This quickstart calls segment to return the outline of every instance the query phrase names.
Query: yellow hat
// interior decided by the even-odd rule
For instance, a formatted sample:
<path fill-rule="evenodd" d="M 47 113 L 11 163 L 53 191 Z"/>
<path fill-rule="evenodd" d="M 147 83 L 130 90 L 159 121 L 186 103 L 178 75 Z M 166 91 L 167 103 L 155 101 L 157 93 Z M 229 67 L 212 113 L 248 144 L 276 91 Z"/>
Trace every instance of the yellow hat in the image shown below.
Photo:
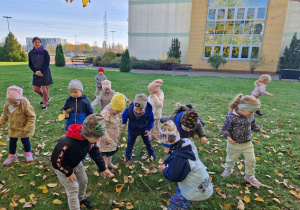
<path fill-rule="evenodd" d="M 110 103 L 110 104 L 111 109 L 118 111 L 123 111 L 125 107 L 125 98 L 123 94 L 115 94 L 112 99 Z"/>

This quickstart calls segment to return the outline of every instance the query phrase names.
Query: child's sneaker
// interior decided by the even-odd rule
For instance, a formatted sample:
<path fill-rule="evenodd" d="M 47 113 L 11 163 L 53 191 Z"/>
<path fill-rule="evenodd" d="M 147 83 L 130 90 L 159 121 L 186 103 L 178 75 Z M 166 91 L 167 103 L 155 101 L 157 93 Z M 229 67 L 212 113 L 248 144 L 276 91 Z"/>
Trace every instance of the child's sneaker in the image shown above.
<path fill-rule="evenodd" d="M 8 165 L 17 160 L 17 155 L 15 154 L 9 154 L 8 158 L 3 162 L 3 165 Z"/>
<path fill-rule="evenodd" d="M 221 175 L 222 177 L 226 177 L 230 176 L 233 172 L 233 170 L 232 168 L 229 172 L 226 168 Z"/>
<path fill-rule="evenodd" d="M 44 103 L 41 109 L 45 110 L 46 108 L 47 110 L 47 105 L 45 104 Z"/>
<path fill-rule="evenodd" d="M 260 110 L 259 110 L 255 112 L 257 113 L 256 114 L 260 116 L 263 116 L 263 112 L 262 114 Z"/>
<path fill-rule="evenodd" d="M 30 162 L 33 161 L 33 157 L 31 152 L 25 152 L 25 158 L 26 162 Z"/>
<path fill-rule="evenodd" d="M 118 166 L 115 165 L 111 163 L 111 164 L 107 166 L 113 169 L 118 169 Z"/>
<path fill-rule="evenodd" d="M 260 182 L 256 179 L 254 175 L 250 176 L 251 175 L 245 175 L 244 179 L 245 181 L 250 183 L 251 185 L 255 187 L 259 187 L 261 184 L 261 182 Z"/>
<path fill-rule="evenodd" d="M 84 157 L 84 161 L 88 162 L 89 160 L 90 162 L 90 158 L 88 154 L 87 154 L 85 158 Z"/>
<path fill-rule="evenodd" d="M 93 208 L 94 207 L 94 203 L 89 200 L 86 198 L 84 200 L 80 201 L 80 205 L 83 205 L 87 208 Z"/>

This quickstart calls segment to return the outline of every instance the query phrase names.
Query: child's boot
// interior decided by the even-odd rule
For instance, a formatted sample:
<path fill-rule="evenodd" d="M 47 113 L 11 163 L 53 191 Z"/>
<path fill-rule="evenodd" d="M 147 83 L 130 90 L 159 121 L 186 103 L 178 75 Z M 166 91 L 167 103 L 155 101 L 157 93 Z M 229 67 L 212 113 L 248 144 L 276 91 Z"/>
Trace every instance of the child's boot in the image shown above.
<path fill-rule="evenodd" d="M 3 165 L 8 165 L 17 160 L 17 155 L 15 154 L 9 154 L 8 158 L 3 162 Z"/>
<path fill-rule="evenodd" d="M 80 205 L 83 205 L 87 208 L 93 208 L 94 207 L 94 203 L 86 198 L 84 200 L 80 201 Z"/>
<path fill-rule="evenodd" d="M 230 170 L 230 171 L 226 169 L 225 169 L 221 175 L 222 177 L 226 177 L 230 176 L 233 172 L 233 169 Z"/>
<path fill-rule="evenodd" d="M 30 162 L 33 161 L 33 157 L 31 152 L 25 152 L 25 158 L 26 162 Z"/>
<path fill-rule="evenodd" d="M 263 113 L 259 112 L 261 111 L 260 110 L 256 111 L 256 114 L 260 116 L 263 116 Z"/>
<path fill-rule="evenodd" d="M 108 166 L 109 167 L 113 169 L 117 169 L 119 167 L 111 163 L 112 157 L 111 155 L 109 158 L 108 156 L 108 164 L 107 162 Z"/>
<path fill-rule="evenodd" d="M 245 181 L 250 183 L 251 185 L 255 187 L 259 187 L 261 184 L 261 182 L 260 182 L 256 179 L 254 175 L 250 176 L 251 175 L 245 175 L 244 179 Z"/>

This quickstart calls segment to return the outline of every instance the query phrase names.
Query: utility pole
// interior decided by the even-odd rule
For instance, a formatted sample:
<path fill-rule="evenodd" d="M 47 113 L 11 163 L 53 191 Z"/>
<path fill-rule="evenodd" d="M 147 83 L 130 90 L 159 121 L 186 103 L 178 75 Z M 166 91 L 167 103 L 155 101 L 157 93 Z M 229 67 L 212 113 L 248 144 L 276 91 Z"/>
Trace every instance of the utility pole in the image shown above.
<path fill-rule="evenodd" d="M 75 56 L 77 56 L 77 46 L 76 37 L 79 35 L 74 35 L 75 37 Z"/>
<path fill-rule="evenodd" d="M 114 37 L 113 33 L 117 31 L 109 31 L 112 33 L 112 37 L 113 41 L 112 43 L 113 53 L 114 51 Z"/>
<path fill-rule="evenodd" d="M 107 15 L 105 10 L 105 14 L 103 20 L 103 25 L 102 25 L 104 28 L 104 41 L 103 46 L 105 52 L 108 44 L 108 30 Z"/>
<path fill-rule="evenodd" d="M 13 18 L 8 16 L 3 16 L 3 18 L 6 18 L 8 23 L 8 30 L 10 34 L 9 23 L 8 19 Z"/>

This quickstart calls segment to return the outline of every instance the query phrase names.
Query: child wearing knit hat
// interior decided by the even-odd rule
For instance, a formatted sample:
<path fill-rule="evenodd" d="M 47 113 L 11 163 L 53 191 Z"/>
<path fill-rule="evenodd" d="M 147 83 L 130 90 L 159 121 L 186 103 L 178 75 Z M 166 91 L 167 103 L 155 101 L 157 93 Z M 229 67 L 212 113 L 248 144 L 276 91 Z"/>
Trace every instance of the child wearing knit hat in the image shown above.
<path fill-rule="evenodd" d="M 181 138 L 186 138 L 193 137 L 193 133 L 194 135 L 195 133 L 200 137 L 201 143 L 206 143 L 207 141 L 206 137 L 205 136 L 206 134 L 202 124 L 199 118 L 198 114 L 195 109 L 189 108 L 185 106 L 180 105 L 180 106 L 176 108 L 173 114 L 169 116 L 162 116 L 160 120 L 161 123 L 164 123 L 168 121 L 168 120 L 172 120 L 176 125 L 179 132 Z"/>
<path fill-rule="evenodd" d="M 114 176 L 105 166 L 102 156 L 96 143 L 104 135 L 105 129 L 104 120 L 102 116 L 98 114 L 92 114 L 87 117 L 82 124 L 72 124 L 64 137 L 60 138 L 52 153 L 51 158 L 52 165 L 57 176 L 60 182 L 64 187 L 68 198 L 69 209 L 80 209 L 80 205 L 84 205 L 88 208 L 92 208 L 95 204 L 85 197 L 87 184 L 88 184 L 88 178 L 83 165 L 82 162 L 88 152 L 95 162 L 99 170 L 104 177 L 112 177 Z"/>
<path fill-rule="evenodd" d="M 137 136 L 141 136 L 148 152 L 148 156 L 156 161 L 155 153 L 153 148 L 149 137 L 149 133 L 153 126 L 154 117 L 153 115 L 151 103 L 147 102 L 147 98 L 146 94 L 142 93 L 137 93 L 134 100 L 134 103 L 129 106 L 124 112 L 122 116 L 122 128 L 125 129 L 126 127 L 127 120 L 129 120 L 128 127 L 128 136 L 126 152 L 125 157 L 125 161 L 127 162 L 131 161 L 132 156 L 132 152 Z"/>
<path fill-rule="evenodd" d="M 170 120 L 161 125 L 161 143 L 164 147 L 165 151 L 168 152 L 169 156 L 168 158 L 164 160 L 163 164 L 159 166 L 159 171 L 164 174 L 165 178 L 171 181 L 178 183 L 178 187 L 175 194 L 171 198 L 169 202 L 169 210 L 176 209 L 189 209 L 197 205 L 206 200 L 212 195 L 213 191 L 212 183 L 209 178 L 209 175 L 205 167 L 198 157 L 197 149 L 193 141 L 187 138 L 181 138 L 179 133 L 174 122 Z"/>
<path fill-rule="evenodd" d="M 112 157 L 118 150 L 118 142 L 120 135 L 121 131 L 120 124 L 121 112 L 125 110 L 125 99 L 124 95 L 120 94 L 115 94 L 112 99 L 110 103 L 102 110 L 100 114 L 102 115 L 104 119 L 105 131 L 104 135 L 100 139 L 98 143 L 98 145 L 103 156 L 103 157 L 106 167 L 110 167 L 114 169 L 118 168 L 116 165 L 112 164 Z"/>
<path fill-rule="evenodd" d="M 65 131 L 68 131 L 68 127 L 73 124 L 82 124 L 86 117 L 93 113 L 93 109 L 86 95 L 82 94 L 83 92 L 83 86 L 80 80 L 74 79 L 72 80 L 71 80 L 68 86 L 70 94 L 70 97 L 68 97 L 61 112 L 66 115 L 65 116 L 66 121 L 65 124 Z M 87 156 L 85 160 L 88 161 L 91 159 Z M 66 110 L 72 110 L 70 111 L 66 112 L 68 111 Z"/>
<path fill-rule="evenodd" d="M 6 102 L 3 109 L 3 112 L 0 118 L 0 128 L 8 121 L 9 145 L 9 154 L 7 159 L 3 163 L 3 165 L 8 165 L 17 160 L 17 156 L 16 152 L 17 142 L 18 138 L 21 138 L 22 143 L 24 147 L 25 153 L 25 159 L 27 163 L 33 161 L 31 150 L 31 145 L 29 139 L 29 137 L 33 135 L 35 131 L 35 123 L 36 117 L 34 109 L 30 104 L 30 103 L 23 95 L 23 89 L 15 85 L 8 87 L 6 97 Z"/>
<path fill-rule="evenodd" d="M 100 104 L 101 106 L 101 112 L 104 108 L 104 107 L 110 103 L 112 99 L 115 94 L 122 94 L 111 89 L 111 81 L 107 80 L 103 80 L 101 84 L 102 84 L 102 91 L 101 91 L 99 96 L 97 96 L 95 100 L 92 103 L 92 105 L 93 109 Z M 131 102 L 124 94 L 126 102 L 130 104 Z"/>
<path fill-rule="evenodd" d="M 98 74 L 96 76 L 94 80 L 95 80 L 96 84 L 95 99 L 98 95 L 99 91 L 103 90 L 102 89 L 102 87 L 101 82 L 108 79 L 106 77 L 104 74 L 104 69 L 100 67 L 98 70 Z"/>
<path fill-rule="evenodd" d="M 163 104 L 164 98 L 164 94 L 160 87 L 163 83 L 164 82 L 160 79 L 156 79 L 158 80 L 155 80 L 148 85 L 148 89 L 150 94 L 148 98 L 148 102 L 152 105 L 154 116 L 154 123 L 153 127 L 150 132 L 150 140 L 152 140 L 154 132 L 155 129 L 156 137 L 156 141 L 159 141 L 160 137 L 160 134 L 159 121 L 162 115 Z"/>

